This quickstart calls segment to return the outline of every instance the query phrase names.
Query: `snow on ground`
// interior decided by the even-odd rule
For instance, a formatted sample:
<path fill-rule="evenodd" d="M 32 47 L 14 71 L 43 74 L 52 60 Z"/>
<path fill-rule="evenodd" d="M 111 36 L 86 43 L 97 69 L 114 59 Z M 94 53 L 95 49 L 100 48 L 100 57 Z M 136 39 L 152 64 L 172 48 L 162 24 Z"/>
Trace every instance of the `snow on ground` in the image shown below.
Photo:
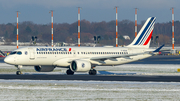
<path fill-rule="evenodd" d="M 180 97 L 179 95 L 180 91 L 180 83 L 173 82 L 169 83 L 165 83 L 163 82 L 159 83 L 155 82 L 122 82 L 100 81 L 47 81 L 41 80 L 43 81 L 23 80 L 0 80 L 0 99 L 3 100 L 39 100 L 37 101 L 44 100 L 71 100 L 75 101 L 84 100 L 94 101 L 98 100 L 109 101 L 109 100 L 114 101 L 120 101 L 118 100 L 124 101 L 145 100 L 149 101 L 164 100 L 178 100 Z"/>
<path fill-rule="evenodd" d="M 125 72 L 137 72 L 135 73 L 142 72 L 146 72 L 157 73 L 155 72 L 160 73 L 175 73 L 180 66 L 179 64 L 123 64 L 125 65 L 113 66 L 99 66 L 98 65 L 97 70 L 114 71 L 118 71 L 117 70 Z"/>
<path fill-rule="evenodd" d="M 123 64 L 125 65 L 113 66 L 97 66 L 96 70 L 101 71 L 107 71 L 117 73 L 136 73 L 138 75 L 180 75 L 180 72 L 177 72 L 177 69 L 180 68 L 180 65 L 178 64 Z"/>

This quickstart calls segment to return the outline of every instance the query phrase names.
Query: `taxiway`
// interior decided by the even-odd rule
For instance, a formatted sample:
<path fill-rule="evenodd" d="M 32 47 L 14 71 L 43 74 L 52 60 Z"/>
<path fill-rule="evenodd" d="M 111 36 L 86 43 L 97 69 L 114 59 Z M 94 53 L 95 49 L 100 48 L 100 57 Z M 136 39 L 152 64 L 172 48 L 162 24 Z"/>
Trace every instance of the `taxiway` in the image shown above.
<path fill-rule="evenodd" d="M 4 75 L 0 75 L 0 79 L 13 80 L 13 79 L 18 80 L 74 80 L 91 81 L 134 81 L 147 82 L 151 82 L 149 81 L 154 82 L 180 82 L 180 76 L 151 76 L 143 75 L 133 76 L 135 75 L 129 76 L 113 75 L 93 75 L 95 76 L 87 75 L 57 75 L 58 74 L 51 75 L 53 74 L 49 75 L 22 75 L 6 74 L 2 74 Z"/>

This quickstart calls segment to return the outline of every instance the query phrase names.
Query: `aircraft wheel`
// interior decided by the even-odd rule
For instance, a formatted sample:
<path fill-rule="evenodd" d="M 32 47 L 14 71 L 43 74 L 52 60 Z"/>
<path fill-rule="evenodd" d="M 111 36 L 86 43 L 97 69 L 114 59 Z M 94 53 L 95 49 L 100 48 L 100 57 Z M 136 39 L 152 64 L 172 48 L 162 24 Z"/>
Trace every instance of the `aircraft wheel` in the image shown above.
<path fill-rule="evenodd" d="M 66 71 L 67 76 L 68 75 L 73 75 L 75 73 L 69 69 Z"/>
<path fill-rule="evenodd" d="M 23 73 L 21 71 L 17 71 L 16 74 L 17 75 L 21 75 Z"/>
<path fill-rule="evenodd" d="M 96 75 L 97 73 L 98 72 L 94 69 L 89 71 L 89 75 Z"/>

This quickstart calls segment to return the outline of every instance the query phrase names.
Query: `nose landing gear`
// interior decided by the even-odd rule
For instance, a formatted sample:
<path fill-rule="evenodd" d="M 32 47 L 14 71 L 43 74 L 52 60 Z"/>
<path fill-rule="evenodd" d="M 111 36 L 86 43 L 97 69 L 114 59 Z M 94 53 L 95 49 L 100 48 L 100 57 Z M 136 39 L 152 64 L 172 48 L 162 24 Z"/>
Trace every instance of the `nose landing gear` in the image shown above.
<path fill-rule="evenodd" d="M 21 75 L 23 73 L 21 71 L 17 71 L 16 74 L 17 75 Z"/>
<path fill-rule="evenodd" d="M 15 66 L 17 69 L 16 75 L 20 75 L 23 74 L 20 69 L 21 67 L 22 69 L 22 65 L 15 65 Z"/>

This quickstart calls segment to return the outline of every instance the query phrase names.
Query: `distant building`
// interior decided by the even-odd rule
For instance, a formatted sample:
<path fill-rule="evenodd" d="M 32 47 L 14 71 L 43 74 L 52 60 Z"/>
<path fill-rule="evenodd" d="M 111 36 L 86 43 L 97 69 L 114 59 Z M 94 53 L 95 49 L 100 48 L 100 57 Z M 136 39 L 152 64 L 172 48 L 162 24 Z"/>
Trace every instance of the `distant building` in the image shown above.
<path fill-rule="evenodd" d="M 124 35 L 123 38 L 126 40 L 130 40 L 130 37 L 128 35 Z"/>
<path fill-rule="evenodd" d="M 0 37 L 0 42 L 5 42 L 4 37 Z"/>

